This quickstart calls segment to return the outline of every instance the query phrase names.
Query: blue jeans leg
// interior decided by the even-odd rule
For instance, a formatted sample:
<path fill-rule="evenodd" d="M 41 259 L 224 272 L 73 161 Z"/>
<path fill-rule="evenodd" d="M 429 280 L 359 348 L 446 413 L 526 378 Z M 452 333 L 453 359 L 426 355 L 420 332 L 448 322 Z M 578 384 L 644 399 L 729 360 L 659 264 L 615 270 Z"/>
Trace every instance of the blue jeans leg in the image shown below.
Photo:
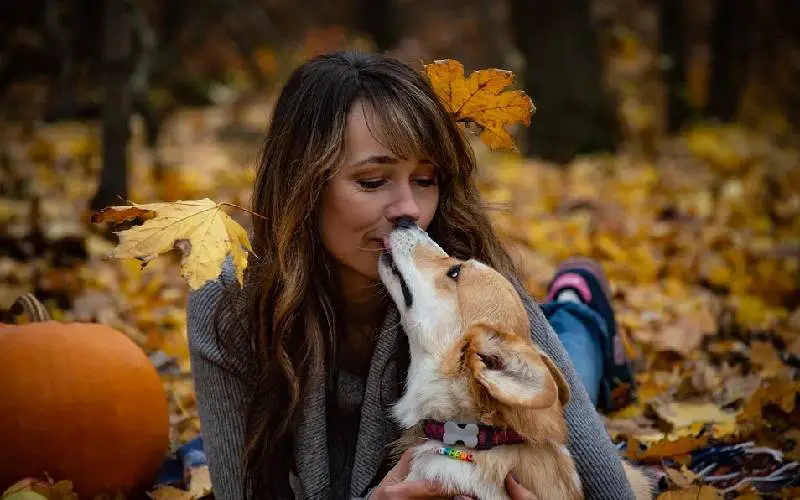
<path fill-rule="evenodd" d="M 556 302 L 542 304 L 542 310 L 556 332 L 573 364 L 579 377 L 586 389 L 592 402 L 596 406 L 598 402 L 601 380 L 603 376 L 603 356 L 601 338 L 608 335 L 605 322 L 600 315 L 585 304 L 569 302 L 560 303 Z"/>

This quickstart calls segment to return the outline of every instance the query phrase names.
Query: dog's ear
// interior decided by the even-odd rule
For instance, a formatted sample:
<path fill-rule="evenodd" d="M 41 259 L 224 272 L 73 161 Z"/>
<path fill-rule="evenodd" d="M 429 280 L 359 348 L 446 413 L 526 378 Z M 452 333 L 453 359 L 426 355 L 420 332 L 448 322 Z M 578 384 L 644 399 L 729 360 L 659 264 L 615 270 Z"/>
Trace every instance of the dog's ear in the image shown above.
<path fill-rule="evenodd" d="M 478 383 L 484 387 L 491 397 L 504 404 L 538 409 L 552 407 L 561 396 L 561 383 L 566 387 L 563 377 L 549 359 L 529 342 L 515 334 L 494 326 L 476 322 L 469 328 L 465 336 L 462 353 L 465 365 Z M 568 399 L 568 388 L 564 394 Z"/>
<path fill-rule="evenodd" d="M 558 397 L 563 408 L 568 402 L 571 395 L 569 386 L 563 374 L 548 355 L 543 352 L 540 352 L 540 356 L 548 368 L 558 388 Z"/>

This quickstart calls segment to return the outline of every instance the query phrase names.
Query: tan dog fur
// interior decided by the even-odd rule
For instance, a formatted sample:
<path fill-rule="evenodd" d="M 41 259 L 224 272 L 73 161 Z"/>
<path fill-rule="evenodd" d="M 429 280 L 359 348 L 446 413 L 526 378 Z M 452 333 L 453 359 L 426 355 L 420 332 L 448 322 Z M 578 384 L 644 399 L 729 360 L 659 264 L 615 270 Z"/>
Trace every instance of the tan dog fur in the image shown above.
<path fill-rule="evenodd" d="M 379 266 L 381 277 L 401 312 L 401 320 L 409 338 L 411 363 L 406 391 L 394 408 L 395 417 L 407 430 L 396 444 L 396 452 L 400 453 L 409 447 L 415 450 L 409 479 L 433 479 L 443 484 L 454 494 L 464 494 L 487 500 L 508 498 L 502 483 L 509 472 L 513 472 L 521 484 L 541 499 L 583 499 L 581 482 L 567 447 L 568 433 L 562 410 L 570 398 L 569 387 L 562 374 L 552 361 L 531 339 L 527 315 L 521 300 L 511 283 L 493 269 L 475 260 L 462 262 L 449 256 L 419 229 L 396 230 L 390 237 L 393 264 L 415 299 L 410 308 L 405 306 L 398 279 L 385 258 Z M 474 450 L 460 446 L 456 448 L 473 454 L 475 463 L 463 462 L 431 453 L 441 443 L 425 441 L 421 426 L 414 423 L 424 418 L 477 422 L 513 430 L 525 438 L 525 444 L 498 446 L 488 450 Z M 651 486 L 647 477 L 629 463 L 623 464 L 637 499 L 652 499 Z M 456 280 L 448 276 L 448 270 L 461 264 Z"/>

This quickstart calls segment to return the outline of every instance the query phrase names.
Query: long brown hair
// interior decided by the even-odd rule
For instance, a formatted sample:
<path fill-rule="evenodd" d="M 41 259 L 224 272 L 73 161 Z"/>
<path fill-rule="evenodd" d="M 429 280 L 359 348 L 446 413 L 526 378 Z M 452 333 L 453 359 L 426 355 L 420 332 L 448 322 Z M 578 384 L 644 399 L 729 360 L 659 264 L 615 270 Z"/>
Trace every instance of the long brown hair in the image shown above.
<path fill-rule="evenodd" d="M 347 115 L 356 99 L 364 99 L 376 113 L 382 125 L 386 146 L 401 158 L 413 154 L 430 159 L 436 167 L 440 192 L 439 207 L 427 231 L 449 254 L 462 258 L 477 257 L 509 277 L 515 274 L 513 264 L 492 229 L 473 178 L 476 163 L 471 147 L 422 74 L 394 59 L 372 54 L 341 52 L 317 56 L 295 70 L 278 97 L 259 162 L 251 209 L 266 218 L 253 217 L 252 245 L 257 258 L 250 256 L 245 280 L 242 331 L 217 329 L 217 339 L 231 366 L 238 368 L 249 389 L 244 457 L 245 498 L 292 498 L 288 477 L 294 453 L 292 432 L 297 424 L 308 381 L 315 372 L 328 374 L 337 367 L 334 357 L 339 317 L 333 300 L 335 285 L 325 271 L 328 257 L 320 241 L 316 209 L 326 181 L 335 174 L 342 155 Z M 217 317 L 221 317 L 234 301 L 222 299 Z M 229 344 L 234 343 L 245 349 L 234 356 Z"/>

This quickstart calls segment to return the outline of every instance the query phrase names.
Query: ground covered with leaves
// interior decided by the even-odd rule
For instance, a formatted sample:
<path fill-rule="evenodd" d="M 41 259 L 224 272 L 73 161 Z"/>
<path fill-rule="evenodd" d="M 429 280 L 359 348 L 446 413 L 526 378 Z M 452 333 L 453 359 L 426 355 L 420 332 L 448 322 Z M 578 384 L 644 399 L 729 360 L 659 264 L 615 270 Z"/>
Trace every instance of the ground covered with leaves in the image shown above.
<path fill-rule="evenodd" d="M 485 198 L 496 208 L 493 219 L 521 265 L 528 288 L 541 301 L 558 260 L 577 254 L 599 258 L 611 277 L 616 308 L 627 351 L 637 366 L 638 402 L 604 419 L 623 456 L 648 464 L 661 475 L 662 498 L 799 498 L 800 454 L 800 300 L 800 152 L 736 127 L 698 126 L 660 145 L 654 159 L 632 154 L 580 158 L 564 168 L 489 150 L 476 139 L 475 149 L 481 163 L 480 185 Z M 2 232 L 0 307 L 7 308 L 20 293 L 34 292 L 58 321 L 99 321 L 125 332 L 147 353 L 162 375 L 171 406 L 171 451 L 189 473 L 186 478 L 153 486 L 153 498 L 201 498 L 212 490 L 203 461 L 186 462 L 188 448 L 200 434 L 186 343 L 185 299 L 189 288 L 178 267 L 179 255 L 156 258 L 143 268 L 138 261 L 107 259 L 114 246 L 91 221 L 87 206 L 95 188 L 99 163 L 99 128 L 93 124 L 64 123 L 40 126 L 30 135 L 12 126 L 3 129 L 4 193 L 0 213 Z M 234 114 L 226 107 L 182 110 L 167 122 L 158 154 L 143 147 L 138 122 L 132 148 L 132 202 L 208 198 L 248 206 L 260 133 L 269 114 L 269 98 Z M 50 498 L 72 498 L 67 484 L 48 489 Z M 246 226 L 248 214 L 230 209 L 230 215 Z M 153 178 L 155 162 L 162 164 L 162 178 Z"/>

